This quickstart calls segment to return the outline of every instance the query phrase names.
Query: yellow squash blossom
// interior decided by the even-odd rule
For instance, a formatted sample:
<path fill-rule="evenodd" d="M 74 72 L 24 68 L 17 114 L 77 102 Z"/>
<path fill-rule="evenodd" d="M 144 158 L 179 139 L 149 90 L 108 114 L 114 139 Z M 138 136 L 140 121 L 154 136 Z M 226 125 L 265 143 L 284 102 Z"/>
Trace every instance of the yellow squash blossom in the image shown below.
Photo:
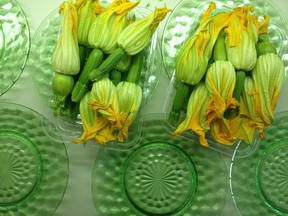
<path fill-rule="evenodd" d="M 97 134 L 94 138 L 95 139 L 93 139 L 96 143 L 101 144 L 103 145 L 108 143 L 109 142 L 116 140 L 116 136 L 114 134 L 115 130 L 114 125 L 109 123 L 110 124 L 108 124 L 100 130 L 99 130 Z"/>
<path fill-rule="evenodd" d="M 242 101 L 240 105 L 240 115 L 245 117 L 251 120 L 249 125 L 253 125 L 258 131 L 261 140 L 264 136 L 264 131 L 268 124 L 264 121 L 263 120 L 261 116 L 261 103 L 259 93 L 259 89 L 256 88 L 255 80 L 251 77 L 246 77 L 245 79 L 243 92 L 242 93 Z"/>
<path fill-rule="evenodd" d="M 252 144 L 254 140 L 256 129 L 259 128 L 259 124 L 255 123 L 252 119 L 248 109 L 248 107 L 243 98 L 247 91 L 241 94 L 240 103 L 239 115 L 236 117 L 239 117 L 241 119 L 241 123 L 238 134 L 239 139 L 243 140 L 248 144 Z M 250 77 L 244 79 L 250 79 Z M 245 88 L 247 89 L 247 85 Z M 245 81 L 244 84 L 245 86 Z"/>
<path fill-rule="evenodd" d="M 94 110 L 96 110 L 104 117 L 110 121 L 108 122 L 114 123 L 116 124 L 118 120 L 119 109 L 119 105 L 116 87 L 115 86 L 110 79 L 106 78 L 104 78 L 99 81 L 93 83 L 92 90 L 91 89 L 92 94 L 92 98 L 93 98 L 90 104 Z"/>
<path fill-rule="evenodd" d="M 235 87 L 236 75 L 235 70 L 232 64 L 228 61 L 218 60 L 211 65 L 207 71 L 205 82 L 207 88 L 209 92 L 209 94 L 212 99 L 210 102 L 209 107 L 208 122 L 212 121 L 216 118 L 222 118 L 225 111 L 229 108 L 236 108 L 237 102 L 233 96 L 233 92 Z"/>
<path fill-rule="evenodd" d="M 182 134 L 184 132 L 188 130 L 192 130 L 193 131 L 200 136 L 200 144 L 207 147 L 208 143 L 205 137 L 205 133 L 209 130 L 209 126 L 207 121 L 206 119 L 206 115 L 208 107 L 209 99 L 209 93 L 205 85 L 205 84 L 200 82 L 194 89 L 191 94 L 188 103 L 187 111 L 185 119 L 177 128 L 172 134 L 174 136 L 178 136 Z"/>
<path fill-rule="evenodd" d="M 176 70 L 175 72 L 176 78 L 182 82 L 192 85 L 197 84 L 202 78 L 206 72 L 209 60 L 211 57 L 214 45 L 221 30 L 228 25 L 231 14 L 230 12 L 222 13 L 212 16 L 211 13 L 215 8 L 215 3 L 212 2 L 207 10 L 203 15 L 202 19 L 199 26 L 193 34 L 193 35 L 189 37 L 180 50 L 177 56 L 176 61 Z"/>
<path fill-rule="evenodd" d="M 127 26 L 121 33 L 118 38 L 118 43 L 119 47 L 123 49 L 128 55 L 134 55 L 138 53 L 144 49 L 148 44 L 150 40 L 151 37 L 155 31 L 159 24 L 165 17 L 167 13 L 172 10 L 165 7 L 163 8 L 158 8 L 152 13 L 148 16 L 144 18 L 134 22 Z"/>
<path fill-rule="evenodd" d="M 105 8 L 101 6 L 98 0 L 77 0 L 75 4 L 76 9 L 77 7 L 78 15 L 78 40 L 79 44 L 88 45 L 88 35 L 91 25 L 94 21 L 97 15 L 101 13 L 105 10 Z"/>
<path fill-rule="evenodd" d="M 73 143 L 77 143 L 75 144 L 86 142 L 92 139 L 97 139 L 100 145 L 104 143 L 102 141 L 100 144 L 99 140 L 103 140 L 101 132 L 99 136 L 99 132 L 105 130 L 109 124 L 108 120 L 101 116 L 100 116 L 98 112 L 92 109 L 93 108 L 89 105 L 92 100 L 93 100 L 91 92 L 87 92 L 83 98 L 81 99 L 79 107 L 81 118 L 83 129 L 83 133 L 81 137 L 77 140 L 73 140 Z"/>
<path fill-rule="evenodd" d="M 72 1 L 64 1 L 60 6 L 59 12 L 62 16 L 61 32 L 54 51 L 52 59 L 52 69 L 56 72 L 65 74 L 74 75 L 78 73 L 80 69 L 80 61 L 79 54 L 77 26 L 77 11 L 75 6 Z"/>
<path fill-rule="evenodd" d="M 274 119 L 274 111 L 283 85 L 285 80 L 285 70 L 284 65 L 280 58 L 276 54 L 272 53 L 268 53 L 260 56 L 257 60 L 256 66 L 252 71 L 252 76 L 255 83 L 255 88 L 257 89 L 259 96 L 259 111 L 258 115 L 268 126 L 272 123 Z"/>
<path fill-rule="evenodd" d="M 117 6 L 111 7 L 97 16 L 91 27 L 88 38 L 89 43 L 91 47 L 100 49 L 104 52 L 109 54 L 115 50 L 118 47 L 117 42 L 118 37 L 123 30 L 127 25 L 127 21 L 126 14 L 139 4 L 139 2 L 125 2 Z"/>
<path fill-rule="evenodd" d="M 120 124 L 118 136 L 118 140 L 123 143 L 124 139 L 128 138 L 128 130 L 134 120 L 135 119 L 141 104 L 142 100 L 142 90 L 140 86 L 134 83 L 124 81 L 122 82 L 121 82 L 116 86 L 119 103 L 119 109 L 120 113 L 119 116 L 119 124 Z"/>
<path fill-rule="evenodd" d="M 267 15 L 263 21 L 259 22 L 258 19 L 258 15 L 252 15 L 254 8 L 252 5 L 235 8 L 232 15 L 228 26 L 225 30 L 226 35 L 226 44 L 227 60 L 230 61 L 237 70 L 249 71 L 255 66 L 257 58 L 256 43 L 257 43 L 259 34 L 266 33 L 269 19 Z"/>

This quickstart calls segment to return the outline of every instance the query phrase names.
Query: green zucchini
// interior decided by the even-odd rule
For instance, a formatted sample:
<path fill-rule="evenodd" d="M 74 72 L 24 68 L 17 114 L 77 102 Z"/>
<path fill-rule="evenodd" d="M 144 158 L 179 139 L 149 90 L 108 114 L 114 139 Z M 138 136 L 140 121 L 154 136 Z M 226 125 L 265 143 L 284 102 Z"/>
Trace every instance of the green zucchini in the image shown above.
<path fill-rule="evenodd" d="M 75 86 L 72 91 L 72 101 L 76 102 L 80 102 L 80 101 L 85 94 L 88 90 L 88 86 L 90 82 L 89 77 L 89 73 L 94 69 L 98 67 L 101 63 L 103 59 L 104 54 L 103 53 L 100 49 L 93 49 L 89 55 L 86 63 L 75 85 Z"/>
<path fill-rule="evenodd" d="M 227 60 L 226 46 L 225 41 L 225 34 L 223 30 L 222 30 L 219 34 L 216 41 L 214 45 L 212 56 L 213 56 L 213 60 L 214 62 L 218 60 Z"/>
<path fill-rule="evenodd" d="M 192 87 L 187 84 L 179 81 L 176 81 L 176 86 L 175 84 L 176 90 L 176 94 L 173 101 L 172 108 L 169 114 L 168 122 L 172 124 L 173 124 L 177 123 L 180 117 L 180 113 L 186 101 L 187 97 L 189 97 L 190 89 Z"/>
<path fill-rule="evenodd" d="M 54 94 L 54 100 L 52 106 L 54 108 L 60 107 L 64 107 L 66 98 L 69 96 L 74 86 L 74 80 L 73 76 L 67 74 L 55 73 L 54 77 L 52 81 L 52 90 Z"/>
<path fill-rule="evenodd" d="M 140 77 L 142 69 L 143 63 L 144 53 L 143 51 L 133 56 L 133 61 L 130 67 L 126 81 L 133 83 L 138 84 Z"/>
<path fill-rule="evenodd" d="M 93 82 L 102 79 L 104 75 L 111 71 L 115 66 L 123 57 L 126 53 L 125 52 L 122 48 L 117 48 L 105 59 L 97 69 L 92 70 L 89 74 L 89 79 Z"/>

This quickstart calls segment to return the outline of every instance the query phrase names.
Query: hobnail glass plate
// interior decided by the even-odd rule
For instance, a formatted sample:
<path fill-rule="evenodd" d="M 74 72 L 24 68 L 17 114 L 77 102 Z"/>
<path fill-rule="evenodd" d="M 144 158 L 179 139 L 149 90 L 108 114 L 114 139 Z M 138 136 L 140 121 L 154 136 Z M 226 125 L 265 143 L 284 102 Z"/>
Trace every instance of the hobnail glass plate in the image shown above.
<path fill-rule="evenodd" d="M 46 107 L 49 108 L 53 100 L 52 83 L 54 72 L 51 68 L 51 62 L 54 49 L 58 36 L 61 25 L 61 16 L 56 8 L 52 13 L 47 16 L 45 20 L 41 23 L 32 39 L 31 49 L 27 66 L 28 67 L 34 88 L 37 94 Z M 161 74 L 161 69 L 162 64 L 161 59 L 161 52 L 159 44 L 157 42 L 157 29 L 152 38 L 149 46 L 144 50 L 145 54 L 144 62 L 139 84 L 141 85 L 143 92 L 143 106 L 148 101 L 153 94 L 159 81 Z M 73 139 L 77 139 L 81 136 L 82 130 L 81 118 L 79 115 L 75 118 L 54 118 L 52 109 L 50 109 L 49 119 L 52 121 L 57 121 L 57 128 L 67 135 L 66 137 L 71 141 Z M 131 13 L 135 13 L 137 19 L 145 16 L 151 13 L 149 9 L 140 7 L 136 7 Z M 109 4 L 109 1 L 100 1 L 104 6 Z M 138 123 L 136 122 L 133 127 L 140 127 Z M 53 134 L 53 131 L 48 132 Z"/>
<path fill-rule="evenodd" d="M 65 146 L 63 143 L 52 139 L 46 135 L 41 125 L 43 120 L 42 116 L 34 111 L 21 105 L 1 102 L 0 105 L 0 195 L 0 215 L 13 215 L 17 216 L 24 215 L 34 215 L 49 216 L 53 214 L 62 200 L 64 193 L 65 193 L 68 179 L 68 158 Z"/>
<path fill-rule="evenodd" d="M 0 96 L 7 92 L 19 78 L 26 64 L 30 48 L 30 32 L 28 22 L 25 14 L 21 7 L 16 0 L 0 0 Z"/>
<path fill-rule="evenodd" d="M 169 133 L 163 126 L 164 123 L 162 114 L 153 114 L 145 116 L 142 129 L 141 140 L 134 149 L 127 151 L 123 151 L 109 150 L 105 148 L 100 149 L 95 160 L 92 176 L 92 191 L 95 207 L 98 215 L 181 215 L 221 215 L 224 205 L 227 193 L 228 183 L 227 171 L 223 159 L 220 154 L 215 151 L 201 148 L 196 141 L 189 141 L 180 137 L 172 138 Z"/>
<path fill-rule="evenodd" d="M 236 148 L 230 167 L 230 183 L 232 195 L 237 208 L 241 215 L 270 215 L 288 215 L 288 132 L 288 111 L 275 113 L 275 120 L 271 126 L 265 131 L 265 137 L 261 142 L 256 152 L 250 156 L 242 159 L 236 157 L 238 153 Z"/>
<path fill-rule="evenodd" d="M 175 68 L 175 61 L 178 53 L 183 44 L 198 26 L 202 15 L 209 5 L 210 1 L 205 0 L 203 1 L 198 1 L 182 0 L 173 10 L 168 19 L 164 29 L 161 45 L 161 50 L 164 66 L 167 74 L 169 78 L 172 78 Z M 252 4 L 256 13 L 262 16 L 265 14 L 269 14 L 270 18 L 269 25 L 269 36 L 270 40 L 277 48 L 278 55 L 281 57 L 285 65 L 285 71 L 288 72 L 288 49 L 287 45 L 288 39 L 288 26 L 287 21 L 283 15 L 283 13 L 272 1 L 252 0 L 243 0 L 227 1 L 215 0 L 216 6 L 216 11 L 231 11 L 232 8 L 239 6 Z"/>

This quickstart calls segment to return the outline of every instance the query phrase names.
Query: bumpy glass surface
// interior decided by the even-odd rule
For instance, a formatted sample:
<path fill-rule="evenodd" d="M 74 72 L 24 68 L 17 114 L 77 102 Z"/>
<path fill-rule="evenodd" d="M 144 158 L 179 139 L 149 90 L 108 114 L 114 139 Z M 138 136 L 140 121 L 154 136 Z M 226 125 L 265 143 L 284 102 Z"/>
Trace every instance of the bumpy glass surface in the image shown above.
<path fill-rule="evenodd" d="M 197 141 L 190 141 L 181 137 L 173 138 L 163 125 L 163 115 L 145 115 L 140 142 L 135 144 L 135 148 L 128 151 L 121 151 L 109 150 L 105 148 L 100 149 L 94 164 L 94 168 L 92 174 L 92 192 L 97 215 L 187 215 L 221 215 L 224 205 L 227 193 L 227 183 L 228 181 L 225 164 L 220 154 L 214 151 L 200 147 Z"/>
<path fill-rule="evenodd" d="M 275 113 L 275 121 L 265 132 L 265 138 L 261 141 L 258 149 L 253 155 L 242 159 L 234 157 L 239 153 L 235 149 L 235 155 L 232 159 L 230 173 L 231 179 L 230 184 L 233 198 L 238 209 L 242 216 L 249 215 L 288 215 L 288 165 L 288 112 Z"/>
<path fill-rule="evenodd" d="M 19 4 L 14 0 L 0 0 L 0 96 L 7 92 L 19 78 L 26 64 L 30 47 L 30 35 L 28 23 L 25 14 Z"/>
<path fill-rule="evenodd" d="M 128 159 L 124 162 L 123 174 L 122 178 L 124 194 L 127 198 L 132 207 L 144 210 L 149 214 L 172 214 L 178 211 L 180 207 L 184 206 L 187 201 L 193 197 L 196 187 L 196 174 L 193 163 L 187 155 L 180 149 L 175 146 L 164 143 L 153 143 L 143 146 L 130 154 Z"/>
<path fill-rule="evenodd" d="M 194 31 L 198 27 L 201 16 L 208 7 L 211 1 L 203 0 L 205 1 L 198 1 L 182 0 L 175 8 L 171 14 L 165 26 L 162 41 L 162 55 L 165 68 L 167 73 L 170 78 L 172 77 L 175 69 L 175 61 L 178 53 L 183 44 Z M 288 48 L 286 45 L 288 41 L 288 27 L 287 22 L 282 14 L 281 10 L 271 1 L 255 0 L 246 0 L 224 1 L 216 0 L 216 10 L 214 11 L 229 11 L 233 8 L 238 6 L 251 4 L 254 5 L 255 12 L 261 16 L 268 13 L 270 17 L 269 32 L 269 37 L 271 41 L 277 48 L 277 52 L 282 59 L 285 65 L 286 74 L 288 70 Z"/>
<path fill-rule="evenodd" d="M 12 203 L 16 203 L 27 197 L 32 191 L 36 186 L 40 179 L 42 174 L 42 162 L 37 148 L 29 139 L 22 135 L 14 132 L 2 130 L 0 132 L 0 141 L 1 145 L 0 152 L 0 192 L 1 190 L 0 204 L 5 205 L 5 204 L 9 205 Z"/>
<path fill-rule="evenodd" d="M 56 141 L 52 138 L 47 136 L 42 127 L 44 120 L 42 116 L 34 111 L 19 105 L 1 102 L 0 105 L 0 195 L 0 215 L 13 215 L 17 216 L 24 215 L 33 215 L 50 216 L 55 212 L 62 199 L 66 189 L 68 178 L 68 158 L 65 146 L 62 142 Z"/>

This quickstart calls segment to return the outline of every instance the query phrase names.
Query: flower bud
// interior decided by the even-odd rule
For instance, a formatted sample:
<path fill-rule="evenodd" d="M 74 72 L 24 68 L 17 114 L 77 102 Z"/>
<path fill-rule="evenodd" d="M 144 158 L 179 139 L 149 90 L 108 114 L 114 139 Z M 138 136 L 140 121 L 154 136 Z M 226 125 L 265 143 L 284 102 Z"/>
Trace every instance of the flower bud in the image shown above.
<path fill-rule="evenodd" d="M 208 129 L 209 131 L 209 126 L 207 120 L 206 121 L 209 99 L 209 93 L 204 83 L 200 82 L 194 89 L 191 94 L 189 98 L 187 110 L 185 120 L 182 122 L 180 124 L 175 131 L 174 131 L 172 135 L 174 136 L 178 136 L 184 132 L 188 130 L 192 130 L 193 131 L 200 136 L 200 144 L 207 147 L 208 143 L 206 139 L 205 138 L 205 134 Z"/>
<path fill-rule="evenodd" d="M 208 122 L 212 122 L 214 118 L 222 118 L 225 111 L 229 108 L 236 108 L 237 101 L 233 97 L 233 92 L 235 87 L 236 75 L 235 70 L 233 66 L 230 62 L 226 61 L 219 60 L 214 62 L 207 71 L 205 82 L 207 88 L 210 96 L 212 99 L 209 105 L 209 114 L 208 118 L 209 118 Z"/>
<path fill-rule="evenodd" d="M 78 40 L 79 44 L 88 45 L 88 35 L 91 25 L 94 21 L 97 15 L 105 10 L 105 8 L 101 6 L 98 0 L 78 0 L 75 4 L 76 7 L 78 12 Z"/>
<path fill-rule="evenodd" d="M 276 54 L 272 53 L 268 53 L 260 56 L 257 60 L 256 66 L 252 71 L 252 76 L 255 83 L 255 86 L 259 94 L 259 101 L 260 111 L 259 113 L 262 120 L 267 124 L 271 124 L 274 119 L 274 111 L 277 102 L 280 95 L 281 90 L 285 80 L 285 70 L 284 65 L 280 58 Z"/>
<path fill-rule="evenodd" d="M 119 103 L 120 119 L 120 126 L 118 136 L 118 140 L 122 143 L 124 139 L 128 138 L 128 130 L 134 120 L 135 119 L 141 104 L 142 100 L 142 90 L 140 86 L 134 83 L 124 81 L 119 83 L 116 87 L 118 96 Z"/>
<path fill-rule="evenodd" d="M 77 12 L 74 4 L 66 1 L 60 5 L 59 13 L 63 15 L 62 17 L 61 32 L 54 51 L 52 59 L 52 69 L 56 72 L 65 74 L 74 75 L 78 73 L 80 69 L 80 62 L 78 42 L 77 29 Z"/>
<path fill-rule="evenodd" d="M 165 7 L 163 8 L 158 8 L 152 13 L 148 16 L 144 18 L 134 22 L 129 25 L 123 30 L 119 36 L 118 41 L 118 43 L 119 47 L 123 49 L 126 53 L 130 55 L 134 55 L 138 53 L 144 49 L 148 44 L 154 32 L 158 26 L 158 25 L 165 17 L 167 13 L 172 10 Z"/>
<path fill-rule="evenodd" d="M 109 124 L 108 120 L 101 116 L 99 114 L 96 110 L 93 110 L 89 103 L 93 100 L 91 92 L 87 92 L 81 100 L 80 103 L 79 107 L 81 118 L 83 129 L 83 133 L 81 137 L 77 140 L 73 140 L 73 143 L 77 143 L 76 144 L 84 142 L 84 143 L 91 139 L 95 139 L 95 137 L 96 137 L 98 144 L 102 144 L 106 143 L 107 140 L 103 141 L 103 137 L 100 133 L 100 138 L 98 134 L 101 130 L 103 134 L 103 131 Z"/>
<path fill-rule="evenodd" d="M 109 54 L 118 47 L 117 42 L 118 37 L 123 30 L 127 25 L 127 21 L 126 14 L 140 3 L 138 2 L 132 3 L 126 2 L 117 6 L 108 8 L 108 9 L 97 16 L 91 27 L 88 38 L 89 44 L 94 48 L 99 48 L 104 52 Z"/>
<path fill-rule="evenodd" d="M 93 99 L 90 103 L 90 104 L 94 110 L 97 110 L 100 114 L 111 122 L 113 123 L 117 123 L 118 119 L 119 109 L 119 105 L 116 88 L 110 79 L 106 78 L 105 78 L 93 83 L 92 90 L 91 89 Z"/>

